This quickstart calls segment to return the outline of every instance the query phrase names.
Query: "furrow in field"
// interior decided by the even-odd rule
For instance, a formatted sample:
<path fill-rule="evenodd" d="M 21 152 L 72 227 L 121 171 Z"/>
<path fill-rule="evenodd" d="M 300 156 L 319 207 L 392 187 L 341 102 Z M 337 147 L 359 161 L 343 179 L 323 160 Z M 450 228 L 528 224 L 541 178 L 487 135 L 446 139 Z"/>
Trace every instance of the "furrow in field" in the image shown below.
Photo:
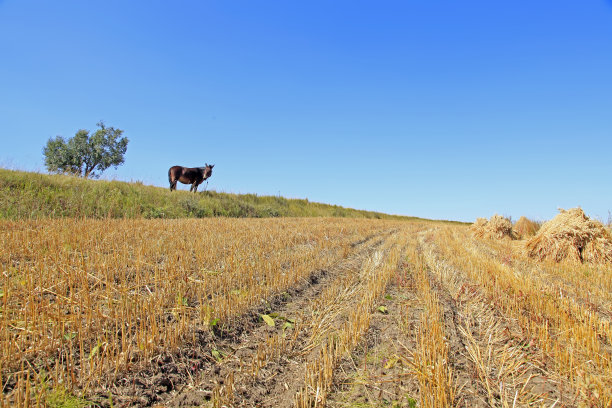
<path fill-rule="evenodd" d="M 463 369 L 472 374 L 472 386 L 464 387 L 459 383 L 459 394 L 464 397 L 470 395 L 477 400 L 479 405 L 496 407 L 541 405 L 543 403 L 551 404 L 561 396 L 557 384 L 547 382 L 545 367 L 540 364 L 543 355 L 536 350 L 530 349 L 521 335 L 521 331 L 514 320 L 505 316 L 492 306 L 479 289 L 462 271 L 453 267 L 438 255 L 435 244 L 421 236 L 420 243 L 434 281 L 450 295 L 456 307 L 456 325 L 464 349 L 460 352 L 469 362 Z M 459 406 L 473 406 L 473 403 L 463 404 L 458 401 Z"/>
<path fill-rule="evenodd" d="M 497 317 L 494 322 L 503 323 L 506 336 L 500 335 L 500 345 L 507 344 L 514 349 L 517 356 L 517 364 L 522 360 L 537 372 L 524 371 L 528 380 L 517 379 L 518 383 L 525 382 L 525 386 L 520 388 L 517 399 L 523 391 L 529 391 L 536 400 L 525 394 L 525 404 L 549 404 L 607 406 L 612 403 L 610 355 L 605 334 L 606 325 L 598 317 L 587 312 L 585 307 L 569 299 L 547 293 L 547 288 L 538 277 L 522 274 L 493 257 L 483 256 L 481 252 L 470 251 L 470 241 L 465 232 L 447 231 L 435 235 L 435 244 L 432 248 L 432 254 L 436 255 L 439 263 L 447 264 L 447 268 L 465 279 L 467 289 L 478 294 L 468 296 L 475 299 L 480 296 Z M 489 379 L 500 388 L 507 388 L 508 382 L 502 381 L 494 370 L 489 370 Z M 509 354 L 500 350 L 500 359 Z M 499 401 L 504 404 L 502 392 Z M 525 357 L 520 357 L 521 347 Z M 485 314 L 485 328 L 487 319 Z"/>
<path fill-rule="evenodd" d="M 164 406 L 222 406 L 287 406 L 292 404 L 294 394 L 298 389 L 304 376 L 303 368 L 300 364 L 311 351 L 312 339 L 320 333 L 311 323 L 313 305 L 321 299 L 330 287 L 338 287 L 352 271 L 359 270 L 364 261 L 374 254 L 388 237 L 388 233 L 368 237 L 353 244 L 353 254 L 329 268 L 322 274 L 316 274 L 303 289 L 293 291 L 283 302 L 261 310 L 255 314 L 253 324 L 248 329 L 244 329 L 239 337 L 213 340 L 216 356 L 210 364 L 189 384 L 164 400 Z M 258 317 L 264 313 L 273 320 L 273 326 L 268 324 Z"/>
<path fill-rule="evenodd" d="M 389 238 L 380 248 L 364 261 L 360 269 L 349 271 L 338 284 L 326 288 L 321 297 L 313 302 L 309 308 L 311 335 L 304 350 L 308 352 L 301 364 L 304 374 L 304 384 L 294 396 L 295 407 L 325 406 L 333 380 L 333 373 L 343 357 L 352 351 L 369 328 L 371 312 L 376 302 L 383 293 L 396 269 L 399 262 L 404 233 L 402 232 Z"/>
<path fill-rule="evenodd" d="M 476 394 L 477 386 L 473 380 L 468 361 L 457 324 L 457 306 L 444 287 L 440 285 L 427 267 L 422 251 L 418 248 L 417 233 L 425 227 L 413 228 L 407 239 L 407 250 L 386 291 L 386 296 L 379 301 L 386 309 L 374 309 L 371 314 L 370 330 L 354 352 L 344 358 L 335 373 L 334 389 L 329 398 L 328 405 L 334 407 L 373 406 L 413 406 L 428 407 L 455 406 L 486 406 Z"/>
<path fill-rule="evenodd" d="M 414 267 L 406 261 L 404 252 L 400 263 L 382 297 L 376 303 L 376 307 L 370 311 L 370 324 L 367 332 L 351 353 L 345 353 L 334 372 L 333 386 L 327 399 L 327 406 L 333 408 L 363 406 L 414 406 L 419 400 L 419 382 L 408 356 L 417 348 L 417 327 L 424 310 L 422 302 L 417 293 L 415 278 Z"/>

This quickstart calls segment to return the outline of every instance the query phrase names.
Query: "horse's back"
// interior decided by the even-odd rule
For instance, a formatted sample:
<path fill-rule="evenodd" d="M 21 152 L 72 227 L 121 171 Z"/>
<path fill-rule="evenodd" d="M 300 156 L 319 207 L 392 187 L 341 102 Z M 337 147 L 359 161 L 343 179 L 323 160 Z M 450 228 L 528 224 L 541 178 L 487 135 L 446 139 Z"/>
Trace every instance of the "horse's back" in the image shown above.
<path fill-rule="evenodd" d="M 169 169 L 169 178 L 172 180 L 177 180 L 185 184 L 191 184 L 195 182 L 201 182 L 203 178 L 203 171 L 199 168 L 189 168 L 181 166 L 174 166 Z"/>
<path fill-rule="evenodd" d="M 172 176 L 178 178 L 183 172 L 184 168 L 185 167 L 176 165 L 169 168 L 168 172 L 169 176 Z"/>
<path fill-rule="evenodd" d="M 195 180 L 202 177 L 202 171 L 198 168 L 189 168 L 183 167 L 181 168 L 181 172 L 180 174 L 182 178 L 185 178 L 191 180 Z"/>

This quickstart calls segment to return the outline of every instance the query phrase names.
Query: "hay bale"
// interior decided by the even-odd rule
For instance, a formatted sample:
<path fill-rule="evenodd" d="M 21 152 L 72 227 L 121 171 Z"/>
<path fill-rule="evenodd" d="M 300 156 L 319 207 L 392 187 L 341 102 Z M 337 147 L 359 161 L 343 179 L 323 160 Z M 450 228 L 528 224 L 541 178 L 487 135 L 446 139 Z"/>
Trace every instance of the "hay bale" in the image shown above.
<path fill-rule="evenodd" d="M 534 236 L 540 228 L 540 224 L 525 217 L 526 216 L 521 216 L 517 222 L 514 225 L 513 229 L 516 235 L 520 238 L 524 238 Z"/>
<path fill-rule="evenodd" d="M 479 238 L 486 238 L 501 239 L 505 237 L 515 238 L 512 229 L 512 224 L 510 220 L 504 217 L 495 214 L 488 221 L 483 218 L 478 218 L 474 224 L 470 228 L 474 237 Z"/>
<path fill-rule="evenodd" d="M 568 210 L 560 209 L 560 213 L 556 217 L 542 225 L 537 234 L 526 243 L 527 252 L 530 257 L 540 260 L 549 259 L 558 262 L 565 260 L 576 262 L 603 263 L 612 262 L 612 237 L 610 233 L 600 222 L 593 220 L 586 216 L 580 207 Z"/>

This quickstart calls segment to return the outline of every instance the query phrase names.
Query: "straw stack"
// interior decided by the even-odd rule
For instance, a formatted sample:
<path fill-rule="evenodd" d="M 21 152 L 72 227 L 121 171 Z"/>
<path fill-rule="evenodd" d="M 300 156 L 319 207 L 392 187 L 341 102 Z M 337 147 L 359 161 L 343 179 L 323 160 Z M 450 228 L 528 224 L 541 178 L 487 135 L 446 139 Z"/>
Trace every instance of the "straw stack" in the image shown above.
<path fill-rule="evenodd" d="M 513 229 L 517 236 L 522 239 L 523 238 L 531 237 L 535 235 L 541 226 L 536 222 L 529 219 L 524 216 L 521 216 L 514 226 Z"/>
<path fill-rule="evenodd" d="M 504 217 L 495 214 L 488 221 L 483 218 L 478 218 L 474 224 L 470 228 L 474 237 L 479 238 L 486 238 L 501 239 L 505 237 L 514 238 L 514 235 L 512 229 L 512 224 L 510 220 Z"/>
<path fill-rule="evenodd" d="M 565 260 L 576 262 L 603 263 L 612 262 L 612 237 L 609 231 L 599 222 L 588 218 L 580 207 L 568 210 L 560 209 L 560 213 L 556 217 L 542 225 L 537 234 L 525 244 L 529 256 L 539 260 L 549 259 L 559 262 Z"/>

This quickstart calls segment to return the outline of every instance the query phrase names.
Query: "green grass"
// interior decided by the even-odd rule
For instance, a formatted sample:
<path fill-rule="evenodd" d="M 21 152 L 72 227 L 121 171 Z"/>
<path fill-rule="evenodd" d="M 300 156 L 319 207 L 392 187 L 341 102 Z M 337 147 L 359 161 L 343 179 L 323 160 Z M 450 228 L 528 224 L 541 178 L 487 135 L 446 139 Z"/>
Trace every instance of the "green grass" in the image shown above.
<path fill-rule="evenodd" d="M 218 216 L 235 217 L 346 217 L 392 219 L 410 219 L 414 217 L 394 216 L 376 212 L 357 210 L 331 205 L 311 202 L 306 199 L 290 199 L 274 196 L 259 196 L 255 194 L 232 194 L 210 191 L 193 194 L 186 191 L 170 192 L 168 188 L 149 186 L 138 183 L 98 180 L 88 180 L 72 176 L 35 173 L 0 169 L 0 219 L 27 219 L 67 217 L 106 218 L 180 218 L 193 217 L 197 218 Z"/>
<path fill-rule="evenodd" d="M 71 394 L 67 391 L 60 387 L 60 388 L 48 393 L 45 399 L 46 406 L 50 408 L 80 408 L 89 407 L 93 406 L 92 402 L 82 398 L 75 396 Z"/>

